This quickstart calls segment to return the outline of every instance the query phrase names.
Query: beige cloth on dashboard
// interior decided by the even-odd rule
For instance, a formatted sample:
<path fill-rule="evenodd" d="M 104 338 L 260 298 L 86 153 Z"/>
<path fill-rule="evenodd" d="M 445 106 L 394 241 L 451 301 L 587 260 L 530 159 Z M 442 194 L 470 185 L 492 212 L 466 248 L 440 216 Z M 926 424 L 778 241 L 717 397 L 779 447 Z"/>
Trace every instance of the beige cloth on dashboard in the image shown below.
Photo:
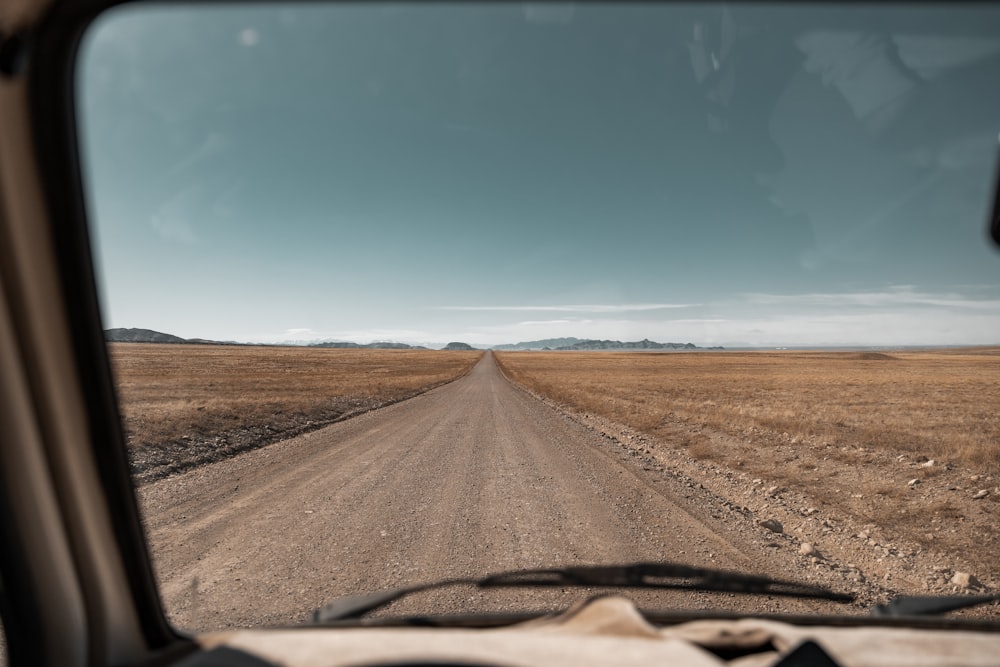
<path fill-rule="evenodd" d="M 337 629 L 321 628 L 234 631 L 203 636 L 198 640 L 204 648 L 225 647 L 242 651 L 276 664 L 291 667 L 325 667 L 415 661 L 448 661 L 487 665 L 546 666 L 628 665 L 752 666 L 772 664 L 807 638 L 816 641 L 833 659 L 846 667 L 933 666 L 994 666 L 1000 664 L 1000 633 L 865 627 L 801 627 L 775 621 L 751 619 L 694 621 L 660 629 L 648 623 L 630 601 L 621 597 L 601 597 L 577 605 L 563 613 L 499 629 L 399 628 L 378 627 Z M 727 655 L 740 648 L 741 657 L 726 662 L 711 651 L 722 648 Z"/>

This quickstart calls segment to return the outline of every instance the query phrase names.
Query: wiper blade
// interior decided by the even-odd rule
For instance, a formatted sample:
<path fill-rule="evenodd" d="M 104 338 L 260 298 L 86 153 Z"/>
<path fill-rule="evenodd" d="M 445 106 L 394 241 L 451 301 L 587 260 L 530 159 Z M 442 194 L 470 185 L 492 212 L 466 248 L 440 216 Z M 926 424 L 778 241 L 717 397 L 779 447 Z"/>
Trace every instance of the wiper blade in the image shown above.
<path fill-rule="evenodd" d="M 878 605 L 873 608 L 872 615 L 882 617 L 900 617 L 904 616 L 939 615 L 953 611 L 973 607 L 1000 600 L 1000 594 L 981 595 L 922 596 L 901 596 L 895 598 L 885 605 Z"/>
<path fill-rule="evenodd" d="M 463 584 L 478 584 L 478 579 L 450 579 L 367 594 L 340 597 L 313 612 L 313 622 L 322 624 L 331 621 L 360 618 L 367 613 L 411 594 L 427 590 Z"/>
<path fill-rule="evenodd" d="M 854 601 L 854 595 L 836 592 L 814 585 L 728 571 L 670 563 L 637 563 L 617 566 L 579 566 L 559 568 L 521 570 L 502 573 L 478 579 L 451 579 L 363 595 L 339 598 L 314 613 L 313 620 L 318 623 L 357 618 L 410 594 L 443 587 L 466 584 L 483 588 L 573 586 L 686 590 L 751 594 L 759 594 L 850 602 Z"/>

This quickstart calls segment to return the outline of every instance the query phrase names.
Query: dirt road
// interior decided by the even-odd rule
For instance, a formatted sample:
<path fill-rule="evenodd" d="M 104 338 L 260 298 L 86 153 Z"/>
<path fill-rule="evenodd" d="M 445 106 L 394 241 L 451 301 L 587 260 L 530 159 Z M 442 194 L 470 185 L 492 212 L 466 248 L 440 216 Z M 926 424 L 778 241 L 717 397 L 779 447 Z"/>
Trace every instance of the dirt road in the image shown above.
<path fill-rule="evenodd" d="M 166 609 L 180 628 L 205 629 L 247 625 L 296 623 L 334 597 L 450 577 L 465 577 L 524 567 L 645 560 L 670 560 L 794 577 L 773 550 L 739 538 L 739 532 L 695 493 L 678 491 L 662 473 L 646 468 L 608 441 L 507 382 L 488 353 L 468 376 L 415 398 L 324 429 L 146 485 L 139 490 Z M 482 591 L 460 587 L 425 593 L 395 604 L 384 613 L 448 613 L 564 607 L 591 592 L 577 589 Z M 643 592 L 632 597 L 642 605 L 659 608 L 718 606 L 766 611 L 806 611 L 820 606 L 788 600 L 681 593 Z"/>

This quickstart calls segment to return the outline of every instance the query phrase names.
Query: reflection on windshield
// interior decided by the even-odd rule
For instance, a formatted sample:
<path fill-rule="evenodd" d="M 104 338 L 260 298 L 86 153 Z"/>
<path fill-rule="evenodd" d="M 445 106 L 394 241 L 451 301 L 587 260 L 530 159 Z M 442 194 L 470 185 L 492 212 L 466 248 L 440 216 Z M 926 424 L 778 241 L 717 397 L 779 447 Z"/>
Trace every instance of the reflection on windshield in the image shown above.
<path fill-rule="evenodd" d="M 81 141 L 105 318 L 133 462 L 167 603 L 178 624 L 203 627 L 297 621 L 335 596 L 522 567 L 665 560 L 781 575 L 858 593 L 864 604 L 893 591 L 966 591 L 992 585 L 996 549 L 970 546 L 999 494 L 996 345 L 1000 322 L 998 256 L 985 240 L 1000 134 L 1000 13 L 991 7 L 530 4 L 142 7 L 109 12 L 86 35 L 78 71 Z M 389 610 L 563 607 L 577 595 L 505 597 L 443 591 Z M 705 599 L 648 595 L 645 603 L 698 607 Z M 797 610 L 772 600 L 740 609 Z M 553 423 L 545 404 L 572 416 Z"/>

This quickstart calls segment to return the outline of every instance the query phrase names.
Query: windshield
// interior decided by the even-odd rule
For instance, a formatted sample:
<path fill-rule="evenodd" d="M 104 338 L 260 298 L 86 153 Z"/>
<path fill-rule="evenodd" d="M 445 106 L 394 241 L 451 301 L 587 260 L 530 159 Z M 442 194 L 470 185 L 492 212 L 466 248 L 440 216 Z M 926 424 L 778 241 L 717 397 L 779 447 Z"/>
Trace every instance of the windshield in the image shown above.
<path fill-rule="evenodd" d="M 858 595 L 854 604 L 691 591 L 629 591 L 642 608 L 853 614 L 898 594 L 970 593 L 1000 585 L 1000 537 L 994 526 L 1000 483 L 1000 257 L 987 239 L 1000 132 L 1000 10 L 991 6 L 499 4 L 143 5 L 104 13 L 83 40 L 76 76 L 81 155 L 106 333 L 132 467 L 164 606 L 175 625 L 192 630 L 302 622 L 331 599 L 450 578 L 471 579 L 514 569 L 666 561 L 791 579 Z M 493 591 L 461 586 L 413 595 L 377 614 L 458 614 L 564 608 L 592 592 L 574 587 Z M 996 606 L 963 613 L 992 617 Z"/>

